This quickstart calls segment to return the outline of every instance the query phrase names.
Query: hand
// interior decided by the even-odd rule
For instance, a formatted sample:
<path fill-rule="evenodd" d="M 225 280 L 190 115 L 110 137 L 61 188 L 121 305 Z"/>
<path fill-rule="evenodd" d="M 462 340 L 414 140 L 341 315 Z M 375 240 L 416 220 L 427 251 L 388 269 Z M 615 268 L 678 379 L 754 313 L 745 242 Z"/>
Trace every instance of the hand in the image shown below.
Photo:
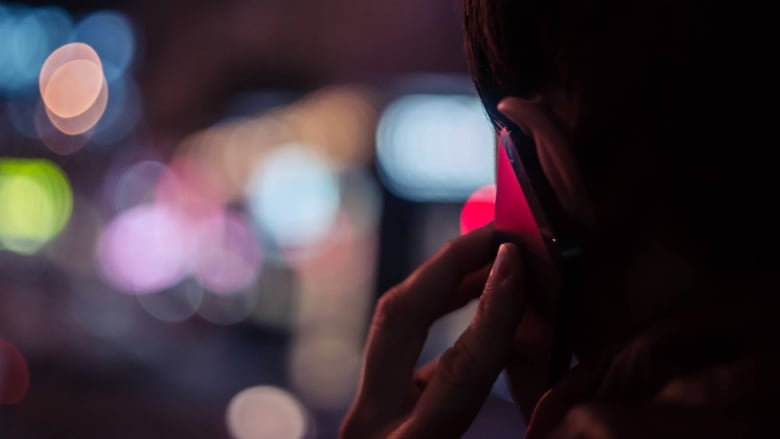
<path fill-rule="evenodd" d="M 502 245 L 485 284 L 481 287 L 490 266 L 492 228 L 486 227 L 458 239 L 447 245 L 403 282 L 386 293 L 380 300 L 373 319 L 366 347 L 364 366 L 357 397 L 341 428 L 341 438 L 426 438 L 458 437 L 466 431 L 486 399 L 497 376 L 504 367 L 512 349 L 514 334 L 525 308 L 525 295 L 522 289 L 522 264 L 519 250 L 512 244 Z M 480 292 L 481 296 L 478 309 L 470 325 L 459 338 L 439 359 L 424 367 L 415 374 L 414 369 L 431 324 L 441 315 L 465 304 Z"/>

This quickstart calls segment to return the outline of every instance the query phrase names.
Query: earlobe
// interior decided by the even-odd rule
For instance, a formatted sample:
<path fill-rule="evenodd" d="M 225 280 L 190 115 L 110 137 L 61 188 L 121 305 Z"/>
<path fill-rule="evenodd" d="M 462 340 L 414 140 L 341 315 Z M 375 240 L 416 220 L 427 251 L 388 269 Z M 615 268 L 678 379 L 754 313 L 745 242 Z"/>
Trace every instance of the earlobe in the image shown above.
<path fill-rule="evenodd" d="M 579 165 L 575 159 L 569 138 L 566 132 L 567 127 L 561 126 L 560 118 L 550 105 L 545 105 L 542 97 L 537 97 L 530 99 L 509 97 L 502 100 L 497 107 L 499 111 L 534 140 L 541 165 L 561 204 L 573 217 L 588 224 L 592 222 L 593 217 L 591 204 L 587 196 L 581 176 Z M 560 114 L 567 114 L 566 109 L 561 109 Z"/>

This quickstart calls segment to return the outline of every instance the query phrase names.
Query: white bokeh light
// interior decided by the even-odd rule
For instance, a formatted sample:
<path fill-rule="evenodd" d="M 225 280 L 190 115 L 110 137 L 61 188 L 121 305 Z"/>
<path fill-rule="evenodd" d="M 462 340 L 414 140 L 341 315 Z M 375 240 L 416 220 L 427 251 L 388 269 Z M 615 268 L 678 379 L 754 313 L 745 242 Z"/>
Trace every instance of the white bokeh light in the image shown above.
<path fill-rule="evenodd" d="M 232 437 L 236 439 L 301 439 L 307 436 L 307 416 L 304 408 L 293 395 L 281 389 L 268 386 L 259 386 L 244 390 L 235 396 L 231 401 L 227 409 L 227 424 Z"/>
<path fill-rule="evenodd" d="M 461 95 L 411 94 L 401 97 L 390 104 L 381 117 L 377 132 L 377 159 L 382 180 L 390 190 L 400 197 L 416 201 L 463 201 L 476 189 L 493 181 L 494 171 L 493 143 L 495 135 L 484 112 L 481 102 L 475 96 Z"/>
<path fill-rule="evenodd" d="M 269 236 L 281 247 L 304 247 L 316 242 L 328 233 L 336 217 L 340 203 L 340 196 L 338 180 L 334 170 L 317 154 L 302 147 L 294 146 L 286 146 L 269 156 L 263 164 L 255 170 L 247 188 L 250 210 L 254 219 Z"/>

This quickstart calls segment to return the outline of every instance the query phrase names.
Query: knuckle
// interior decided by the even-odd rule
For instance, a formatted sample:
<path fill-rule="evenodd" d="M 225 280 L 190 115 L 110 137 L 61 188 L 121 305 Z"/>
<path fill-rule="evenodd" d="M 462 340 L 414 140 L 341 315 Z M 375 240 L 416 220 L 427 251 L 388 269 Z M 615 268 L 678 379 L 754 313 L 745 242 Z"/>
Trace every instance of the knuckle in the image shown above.
<path fill-rule="evenodd" d="M 404 310 L 404 305 L 398 293 L 393 289 L 382 296 L 378 299 L 376 307 L 373 322 L 374 326 L 384 327 L 390 325 L 392 325 L 403 318 Z"/>
<path fill-rule="evenodd" d="M 440 358 L 438 374 L 440 374 L 440 378 L 448 385 L 456 387 L 462 387 L 466 382 L 469 377 L 473 375 L 473 372 L 477 366 L 477 358 L 470 347 L 465 343 L 458 341 L 455 345 L 449 348 Z"/>
<path fill-rule="evenodd" d="M 463 259 L 465 249 L 462 243 L 462 238 L 458 238 L 447 241 L 443 244 L 433 258 L 443 262 L 449 268 L 453 275 L 461 274 L 460 275 L 465 274 L 462 265 L 462 257 Z"/>
<path fill-rule="evenodd" d="M 494 295 L 493 287 L 487 284 L 484 289 L 481 297 L 477 305 L 476 316 L 479 318 L 490 314 L 496 311 L 496 305 L 494 300 L 491 300 Z"/>
<path fill-rule="evenodd" d="M 458 240 L 456 237 L 455 239 L 451 239 L 442 244 L 439 250 L 439 254 L 444 255 L 450 254 L 456 251 L 458 247 Z"/>
<path fill-rule="evenodd" d="M 449 264 L 453 264 L 458 262 L 458 256 L 462 251 L 461 238 L 455 238 L 448 241 L 441 245 L 441 246 L 434 257 L 442 260 L 446 260 Z"/>

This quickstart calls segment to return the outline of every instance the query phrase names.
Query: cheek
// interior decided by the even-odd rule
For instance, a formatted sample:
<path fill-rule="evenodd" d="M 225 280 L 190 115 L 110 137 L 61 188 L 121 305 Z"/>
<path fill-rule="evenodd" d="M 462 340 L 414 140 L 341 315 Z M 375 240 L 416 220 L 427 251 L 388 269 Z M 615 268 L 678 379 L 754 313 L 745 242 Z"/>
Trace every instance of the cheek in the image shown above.
<path fill-rule="evenodd" d="M 534 136 L 537 152 L 542 169 L 545 175 L 549 181 L 559 201 L 564 208 L 569 212 L 573 194 L 573 190 L 572 183 L 568 175 L 570 171 L 565 159 L 555 151 L 566 147 L 567 146 L 553 143 L 549 139 L 539 136 Z"/>
<path fill-rule="evenodd" d="M 570 152 L 570 145 L 557 135 L 552 139 L 539 136 L 534 137 L 541 166 L 554 191 L 559 202 L 569 215 L 585 224 L 591 224 L 593 220 L 592 207 L 584 187 L 577 164 Z"/>

